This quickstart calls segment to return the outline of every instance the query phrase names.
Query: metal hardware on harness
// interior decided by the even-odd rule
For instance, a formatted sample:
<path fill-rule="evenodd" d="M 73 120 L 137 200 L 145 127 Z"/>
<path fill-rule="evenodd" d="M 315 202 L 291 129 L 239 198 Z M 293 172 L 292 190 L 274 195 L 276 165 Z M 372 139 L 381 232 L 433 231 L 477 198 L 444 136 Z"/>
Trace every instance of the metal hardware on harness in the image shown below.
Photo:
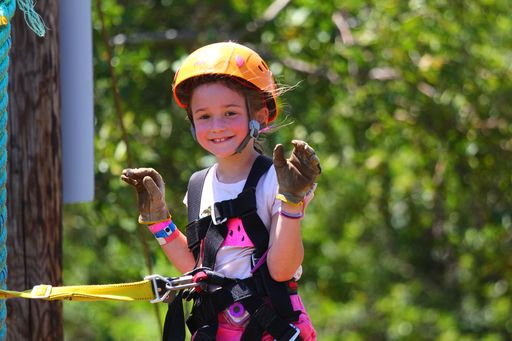
<path fill-rule="evenodd" d="M 300 329 L 294 325 L 293 324 L 289 324 L 289 326 L 293 328 L 295 331 L 294 333 L 289 340 L 290 341 L 298 340 L 296 339 L 299 337 L 300 333 Z M 274 341 L 277 341 L 277 339 L 274 339 Z"/>
<path fill-rule="evenodd" d="M 196 287 L 200 284 L 193 281 L 194 277 L 191 275 L 185 275 L 171 280 L 171 286 L 168 290 L 178 290 Z"/>
<path fill-rule="evenodd" d="M 184 289 L 191 288 L 198 286 L 200 284 L 193 281 L 193 276 L 187 275 L 175 278 L 167 278 L 157 274 L 144 277 L 144 279 L 152 281 L 153 289 L 156 298 L 150 301 L 152 303 L 157 303 L 169 301 L 171 293 Z M 161 287 L 158 285 L 158 281 L 165 283 L 165 293 L 161 294 Z"/>
<path fill-rule="evenodd" d="M 228 220 L 226 217 L 223 218 L 219 221 L 217 221 L 215 206 L 215 202 L 211 207 L 211 218 L 214 225 L 218 225 L 222 224 Z"/>
<path fill-rule="evenodd" d="M 43 299 L 49 298 L 50 296 L 51 291 L 53 287 L 51 285 L 47 285 L 41 284 L 42 285 L 34 286 L 31 292 L 32 298 Z"/>

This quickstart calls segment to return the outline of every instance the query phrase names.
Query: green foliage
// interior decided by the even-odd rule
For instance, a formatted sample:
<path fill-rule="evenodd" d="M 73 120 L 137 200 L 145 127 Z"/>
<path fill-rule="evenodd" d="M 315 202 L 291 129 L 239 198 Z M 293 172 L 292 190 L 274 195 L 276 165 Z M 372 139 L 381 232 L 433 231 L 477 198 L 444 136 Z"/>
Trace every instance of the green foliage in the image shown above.
<path fill-rule="evenodd" d="M 148 274 L 140 235 L 148 239 L 154 272 L 169 275 L 177 274 L 150 237 L 136 222 L 135 194 L 118 180 L 121 170 L 128 166 L 127 149 L 131 151 L 136 166 L 151 166 L 161 171 L 167 184 L 167 199 L 176 221 L 185 226 L 186 214 L 182 202 L 189 175 L 210 161 L 191 138 L 185 114 L 172 103 L 171 80 L 180 60 L 190 51 L 209 42 L 232 39 L 252 45 L 265 57 L 281 85 L 298 85 L 284 95 L 284 122 L 294 121 L 267 139 L 267 147 L 296 138 L 306 139 L 318 151 L 323 169 L 316 196 L 304 221 L 303 234 L 306 252 L 300 290 L 321 340 L 506 340 L 512 338 L 512 190 L 512 126 L 510 114 L 512 103 L 511 11 L 508 1 L 386 1 L 291 1 L 269 23 L 259 20 L 272 1 L 203 1 L 143 0 L 127 2 L 104 0 L 103 7 L 115 58 L 107 62 L 97 11 L 94 17 L 94 50 L 96 110 L 96 199 L 93 203 L 65 206 L 64 276 L 66 284 L 135 281 Z M 66 339 L 79 340 L 159 339 L 159 328 L 151 304 L 93 304 L 65 303 Z M 128 146 L 123 141 L 114 105 L 108 63 L 114 66 L 122 100 L 123 120 L 130 138 Z"/>

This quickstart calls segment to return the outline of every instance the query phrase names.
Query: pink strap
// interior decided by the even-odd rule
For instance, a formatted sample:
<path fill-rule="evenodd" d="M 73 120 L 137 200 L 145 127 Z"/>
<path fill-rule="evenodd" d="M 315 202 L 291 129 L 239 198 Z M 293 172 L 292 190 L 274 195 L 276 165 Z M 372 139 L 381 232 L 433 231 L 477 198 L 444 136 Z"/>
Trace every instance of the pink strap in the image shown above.
<path fill-rule="evenodd" d="M 268 251 L 268 248 L 260 258 L 256 264 L 251 271 L 251 275 L 252 274 L 260 267 L 261 267 L 266 260 L 269 249 Z"/>
<path fill-rule="evenodd" d="M 150 232 L 154 234 L 165 228 L 170 224 L 171 220 L 171 219 L 164 221 L 148 226 L 148 228 L 150 231 Z"/>

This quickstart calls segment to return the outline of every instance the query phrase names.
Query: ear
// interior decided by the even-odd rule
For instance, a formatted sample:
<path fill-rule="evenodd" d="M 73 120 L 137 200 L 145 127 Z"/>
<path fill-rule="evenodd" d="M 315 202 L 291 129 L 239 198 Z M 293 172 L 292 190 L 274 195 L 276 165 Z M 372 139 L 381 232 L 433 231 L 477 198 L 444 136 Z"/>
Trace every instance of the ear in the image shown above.
<path fill-rule="evenodd" d="M 268 123 L 269 117 L 269 111 L 267 107 L 263 107 L 263 108 L 256 112 L 253 116 L 254 116 L 253 119 L 259 122 L 261 126 L 262 127 L 266 127 Z"/>

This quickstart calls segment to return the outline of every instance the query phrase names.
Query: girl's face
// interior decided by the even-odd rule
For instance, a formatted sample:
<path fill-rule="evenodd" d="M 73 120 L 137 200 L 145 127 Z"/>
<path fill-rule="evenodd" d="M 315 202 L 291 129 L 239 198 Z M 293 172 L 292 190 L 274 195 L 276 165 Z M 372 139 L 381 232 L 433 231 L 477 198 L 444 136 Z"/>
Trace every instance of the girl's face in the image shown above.
<path fill-rule="evenodd" d="M 199 86 L 193 91 L 190 102 L 190 106 L 198 143 L 206 150 L 218 158 L 225 158 L 233 155 L 236 150 L 248 133 L 248 116 L 245 99 L 241 94 L 220 83 L 208 83 Z M 248 146 L 244 149 L 252 149 L 252 147 Z"/>

